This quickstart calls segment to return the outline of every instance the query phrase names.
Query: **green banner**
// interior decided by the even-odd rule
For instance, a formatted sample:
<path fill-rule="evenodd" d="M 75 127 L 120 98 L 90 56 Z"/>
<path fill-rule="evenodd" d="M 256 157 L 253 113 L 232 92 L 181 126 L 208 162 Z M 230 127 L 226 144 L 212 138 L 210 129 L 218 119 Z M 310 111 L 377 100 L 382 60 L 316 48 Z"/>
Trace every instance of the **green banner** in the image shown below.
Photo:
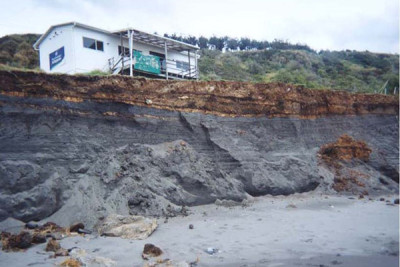
<path fill-rule="evenodd" d="M 137 51 L 134 51 L 133 55 L 135 60 L 134 67 L 135 69 L 144 71 L 156 74 L 161 74 L 160 58 L 156 56 L 148 55 L 142 55 L 142 53 Z"/>

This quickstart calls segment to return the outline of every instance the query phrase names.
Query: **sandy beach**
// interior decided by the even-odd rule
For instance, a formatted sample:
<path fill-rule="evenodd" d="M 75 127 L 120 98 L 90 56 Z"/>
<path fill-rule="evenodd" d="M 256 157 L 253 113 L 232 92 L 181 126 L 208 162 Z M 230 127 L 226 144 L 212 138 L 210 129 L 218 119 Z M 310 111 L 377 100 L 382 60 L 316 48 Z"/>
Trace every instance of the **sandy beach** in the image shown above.
<path fill-rule="evenodd" d="M 315 193 L 297 194 L 289 196 L 267 196 L 255 198 L 245 207 L 239 206 L 227 207 L 213 204 L 190 208 L 190 215 L 185 217 L 163 218 L 158 219 L 159 227 L 151 236 L 144 240 L 130 240 L 92 235 L 69 237 L 60 241 L 61 246 L 66 249 L 77 247 L 73 251 L 95 259 L 92 266 L 144 266 L 155 262 L 156 258 L 146 261 L 141 258 L 144 244 L 151 243 L 161 248 L 164 252 L 160 259 L 169 259 L 177 266 L 202 266 L 398 266 L 399 256 L 399 206 L 378 199 L 356 199 L 345 196 L 326 196 Z M 0 266 L 53 266 L 64 261 L 66 257 L 48 258 L 51 254 L 44 251 L 45 244 L 33 246 L 25 252 L 0 252 Z M 206 251 L 211 247 L 219 251 L 211 255 Z M 396 196 L 386 196 L 385 199 L 393 201 Z M 189 224 L 193 224 L 193 229 L 189 229 Z"/>

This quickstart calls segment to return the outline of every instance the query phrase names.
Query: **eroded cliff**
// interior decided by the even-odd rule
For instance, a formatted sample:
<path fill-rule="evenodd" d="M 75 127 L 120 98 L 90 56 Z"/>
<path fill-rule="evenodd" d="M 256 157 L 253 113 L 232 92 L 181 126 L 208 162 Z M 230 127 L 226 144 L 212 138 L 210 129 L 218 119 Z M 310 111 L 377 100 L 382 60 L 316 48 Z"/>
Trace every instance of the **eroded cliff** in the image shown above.
<path fill-rule="evenodd" d="M 109 213 L 159 215 L 173 216 L 181 211 L 183 205 L 189 206 L 210 203 L 218 199 L 229 199 L 241 201 L 249 196 L 288 194 L 316 190 L 334 193 L 338 191 L 353 194 L 379 194 L 398 191 L 398 99 L 392 96 L 353 94 L 342 92 L 321 90 L 317 91 L 283 84 L 257 84 L 226 82 L 186 82 L 138 79 L 127 77 L 96 77 L 55 75 L 27 72 L 4 72 L 0 73 L 0 200 L 0 220 L 11 216 L 25 221 L 42 219 L 48 217 L 62 225 L 81 220 L 90 226 Z M 343 133 L 365 143 L 371 151 L 367 161 L 356 158 L 346 161 L 339 160 L 341 165 L 362 178 L 362 186 L 356 185 L 349 190 L 337 190 L 338 177 L 336 171 L 319 156 L 320 147 L 336 141 Z"/>
<path fill-rule="evenodd" d="M 281 116 L 285 117 L 290 116 L 310 118 L 318 116 L 331 115 L 391 114 L 398 114 L 398 99 L 393 96 L 366 94 L 351 94 L 345 91 L 311 90 L 302 87 L 279 83 L 263 84 L 236 82 L 212 82 L 147 80 L 143 78 L 134 78 L 123 76 L 113 76 L 109 77 L 91 76 L 48 75 L 43 73 L 23 72 L 10 72 L 0 71 L 0 93 L 3 95 L 23 97 L 44 97 L 75 102 L 89 101 L 123 103 L 138 106 L 146 106 L 146 100 L 150 100 L 151 106 L 159 109 L 189 112 L 200 112 L 223 116 L 244 116 L 248 117 L 263 116 L 274 117 Z"/>

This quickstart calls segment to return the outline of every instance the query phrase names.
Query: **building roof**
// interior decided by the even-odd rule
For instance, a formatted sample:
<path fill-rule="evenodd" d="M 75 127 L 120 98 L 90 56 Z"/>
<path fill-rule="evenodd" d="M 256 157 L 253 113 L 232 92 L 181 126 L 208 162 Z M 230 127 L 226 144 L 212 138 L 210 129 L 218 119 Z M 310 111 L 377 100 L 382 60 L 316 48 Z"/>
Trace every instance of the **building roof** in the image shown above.
<path fill-rule="evenodd" d="M 118 31 L 113 32 L 113 33 L 118 35 L 122 34 L 125 38 L 128 38 L 128 31 L 132 31 L 133 33 L 133 40 L 145 43 L 164 48 L 165 44 L 166 44 L 168 49 L 176 50 L 177 51 L 197 50 L 200 48 L 197 46 L 193 46 L 193 45 L 182 42 L 158 35 L 145 32 L 131 28 L 126 28 Z"/>
<path fill-rule="evenodd" d="M 118 36 L 122 35 L 123 37 L 128 38 L 128 31 L 133 31 L 133 40 L 160 47 L 162 47 L 166 44 L 168 49 L 171 49 L 179 51 L 196 50 L 200 49 L 198 46 L 193 46 L 193 45 L 178 41 L 165 37 L 131 28 L 128 28 L 112 32 L 91 26 L 83 24 L 76 22 L 68 22 L 51 26 L 33 45 L 34 49 L 38 50 L 40 45 L 50 32 L 55 28 L 70 25 L 76 26 L 98 32 L 104 33 L 110 35 L 114 35 Z"/>
<path fill-rule="evenodd" d="M 49 34 L 50 34 L 53 29 L 64 26 L 72 25 L 87 29 L 95 31 L 100 32 L 107 34 L 112 34 L 111 32 L 94 27 L 76 22 L 69 22 L 65 23 L 55 25 L 52 25 L 33 45 L 34 49 L 38 50 L 39 48 L 39 46 L 44 40 L 47 36 Z"/>

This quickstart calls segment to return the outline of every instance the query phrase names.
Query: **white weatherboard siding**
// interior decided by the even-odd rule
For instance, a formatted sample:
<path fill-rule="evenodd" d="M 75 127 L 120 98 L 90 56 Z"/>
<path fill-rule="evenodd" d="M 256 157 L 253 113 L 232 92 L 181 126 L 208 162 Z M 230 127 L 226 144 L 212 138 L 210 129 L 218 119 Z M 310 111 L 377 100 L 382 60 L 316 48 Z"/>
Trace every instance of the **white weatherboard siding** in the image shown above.
<path fill-rule="evenodd" d="M 73 38 L 75 50 L 76 63 L 75 70 L 76 73 L 82 73 L 89 72 L 94 70 L 109 71 L 108 59 L 114 57 L 118 57 L 118 44 L 119 38 L 114 36 L 103 33 L 90 30 L 79 27 L 74 27 L 73 32 Z M 103 42 L 103 51 L 95 50 L 89 48 L 83 47 L 83 37 L 94 39 Z"/>
<path fill-rule="evenodd" d="M 72 25 L 66 25 L 68 26 L 63 26 L 53 29 L 43 42 L 41 43 L 39 57 L 40 55 L 40 68 L 47 72 L 55 72 L 72 74 L 75 73 L 75 57 L 73 56 L 74 50 L 73 41 Z M 62 47 L 64 47 L 65 57 L 62 62 L 55 66 L 50 71 L 50 63 L 49 54 Z"/>
<path fill-rule="evenodd" d="M 120 58 L 118 47 L 121 45 L 121 40 L 119 35 L 91 27 L 82 26 L 71 23 L 58 26 L 54 26 L 52 30 L 48 33 L 39 45 L 40 55 L 40 68 L 47 72 L 55 72 L 72 74 L 79 73 L 86 73 L 95 70 L 110 71 L 110 66 L 109 61 L 116 63 Z M 185 69 L 177 69 L 176 61 L 189 63 L 187 51 L 180 52 L 173 50 L 168 50 L 168 72 L 174 74 L 182 74 Z M 143 55 L 150 55 L 150 52 L 155 52 L 161 54 L 165 54 L 164 47 L 159 47 L 138 41 L 133 41 L 133 49 L 141 51 Z M 49 55 L 64 46 L 65 56 L 62 62 L 56 65 L 50 70 Z M 103 42 L 103 51 L 84 47 L 83 37 Z M 195 54 L 192 50 L 190 57 L 190 64 L 192 68 L 195 66 Z M 123 46 L 129 48 L 129 40 L 123 36 Z M 129 67 L 129 61 L 124 64 Z"/>

